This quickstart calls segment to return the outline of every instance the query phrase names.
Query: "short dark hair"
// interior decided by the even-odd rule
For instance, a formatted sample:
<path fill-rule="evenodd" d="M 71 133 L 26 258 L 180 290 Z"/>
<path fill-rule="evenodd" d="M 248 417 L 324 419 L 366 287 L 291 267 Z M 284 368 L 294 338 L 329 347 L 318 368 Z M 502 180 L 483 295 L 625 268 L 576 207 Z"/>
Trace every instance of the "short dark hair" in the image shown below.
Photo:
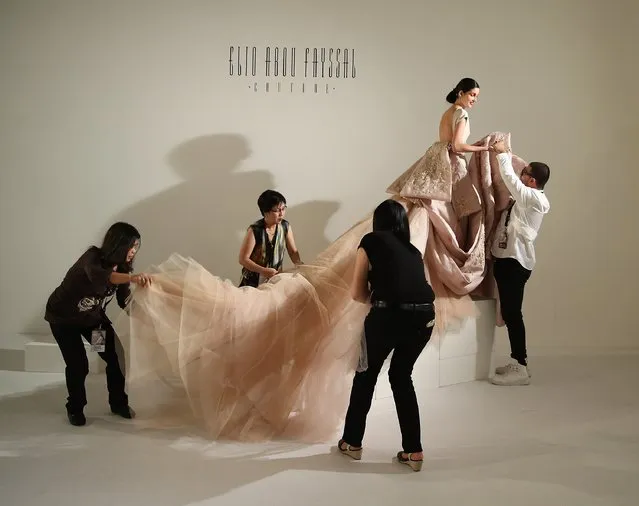
<path fill-rule="evenodd" d="M 458 84 L 453 89 L 446 97 L 446 101 L 452 104 L 456 102 L 459 92 L 466 93 L 476 88 L 480 88 L 479 83 L 475 79 L 466 77 L 460 80 Z"/>
<path fill-rule="evenodd" d="M 373 215 L 373 231 L 386 231 L 391 232 L 404 243 L 410 244 L 410 231 L 407 213 L 402 204 L 392 199 L 387 199 L 377 206 Z"/>
<path fill-rule="evenodd" d="M 276 191 L 270 189 L 263 192 L 259 197 L 257 201 L 258 208 L 259 208 L 262 215 L 263 216 L 268 212 L 272 210 L 276 206 L 282 204 L 286 205 L 286 200 L 284 196 L 280 193 Z"/>
<path fill-rule="evenodd" d="M 136 242 L 141 242 L 141 237 L 139 232 L 134 226 L 124 222 L 115 222 L 107 231 L 102 242 L 100 249 L 105 265 L 118 265 L 118 272 L 132 272 L 132 262 L 126 262 L 128 251 L 134 246 Z"/>
<path fill-rule="evenodd" d="M 548 165 L 544 163 L 540 162 L 532 162 L 529 164 L 530 170 L 530 174 L 536 181 L 538 189 L 543 189 L 547 183 L 550 177 L 550 169 Z"/>

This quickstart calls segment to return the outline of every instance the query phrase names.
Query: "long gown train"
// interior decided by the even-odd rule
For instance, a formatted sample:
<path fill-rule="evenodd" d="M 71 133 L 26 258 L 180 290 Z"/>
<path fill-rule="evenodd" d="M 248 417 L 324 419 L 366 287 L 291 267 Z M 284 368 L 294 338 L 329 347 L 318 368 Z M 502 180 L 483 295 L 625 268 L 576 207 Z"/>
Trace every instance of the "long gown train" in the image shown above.
<path fill-rule="evenodd" d="M 331 439 L 343 418 L 350 390 L 350 381 L 358 359 L 363 323 L 369 307 L 352 301 L 349 290 L 356 249 L 362 237 L 373 228 L 371 215 L 349 229 L 309 264 L 301 266 L 293 273 L 283 273 L 257 288 L 239 287 L 210 273 L 194 260 L 175 254 L 154 269 L 154 285 L 135 291 L 129 310 L 129 318 L 116 324 L 119 335 L 128 335 L 127 358 L 129 389 L 144 424 L 153 427 L 172 427 L 190 424 L 204 425 L 213 439 L 260 440 L 279 438 L 313 442 Z M 469 294 L 480 291 L 487 272 L 486 256 L 497 213 L 507 205 L 493 155 L 473 156 L 467 170 L 445 144 L 438 143 L 406 173 L 430 171 L 429 181 L 440 177 L 443 170 L 451 173 L 451 200 L 425 199 L 388 191 L 408 209 L 412 241 L 424 254 L 428 277 L 436 293 L 437 328 L 440 333 L 453 324 L 477 313 Z M 477 195 L 478 209 L 473 209 L 455 194 Z M 494 133 L 476 143 L 490 142 L 509 135 Z M 514 163 L 520 170 L 524 162 L 515 157 Z M 150 411 L 139 408 L 146 403 Z"/>

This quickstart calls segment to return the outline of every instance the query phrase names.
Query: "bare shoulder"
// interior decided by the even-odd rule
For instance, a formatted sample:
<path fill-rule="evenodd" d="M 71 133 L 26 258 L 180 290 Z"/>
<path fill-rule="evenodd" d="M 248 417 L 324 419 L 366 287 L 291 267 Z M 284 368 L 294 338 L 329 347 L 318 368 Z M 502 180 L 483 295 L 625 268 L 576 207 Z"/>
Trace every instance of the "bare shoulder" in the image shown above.
<path fill-rule="evenodd" d="M 467 111 L 462 107 L 460 106 L 454 105 L 451 109 L 451 116 L 456 117 L 467 117 L 468 115 Z"/>

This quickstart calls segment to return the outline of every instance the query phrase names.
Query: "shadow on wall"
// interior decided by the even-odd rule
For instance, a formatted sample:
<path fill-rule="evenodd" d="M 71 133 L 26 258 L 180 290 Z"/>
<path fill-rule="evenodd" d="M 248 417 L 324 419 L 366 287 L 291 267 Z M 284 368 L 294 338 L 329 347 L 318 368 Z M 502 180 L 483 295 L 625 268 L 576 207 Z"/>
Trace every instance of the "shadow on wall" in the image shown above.
<path fill-rule="evenodd" d="M 247 141 L 243 136 L 235 134 L 213 134 L 192 139 L 179 145 L 168 153 L 168 162 L 185 181 L 138 203 L 119 214 L 113 221 L 126 221 L 135 225 L 142 235 L 142 247 L 136 259 L 136 270 L 144 270 L 167 259 L 174 252 L 193 258 L 213 274 L 231 280 L 235 285 L 239 284 L 241 269 L 238 260 L 239 249 L 247 227 L 261 217 L 257 204 L 259 193 L 275 186 L 273 175 L 264 170 L 238 171 L 239 166 L 252 155 Z M 337 202 L 313 201 L 290 207 L 286 215 L 293 224 L 297 245 L 304 261 L 309 262 L 315 254 L 326 248 L 330 244 L 324 233 L 328 221 L 340 206 Z M 127 370 L 124 348 L 128 348 L 127 337 L 117 349 L 121 365 Z M 117 322 L 119 308 L 112 303 L 108 314 Z"/>
<path fill-rule="evenodd" d="M 171 166 L 185 181 L 120 212 L 112 221 L 127 221 L 135 225 L 142 233 L 142 247 L 136 262 L 138 271 L 163 261 L 173 252 L 193 258 L 214 274 L 238 283 L 241 269 L 237 260 L 240 245 L 248 225 L 261 217 L 256 202 L 260 193 L 266 189 L 275 187 L 274 176 L 266 170 L 238 170 L 242 163 L 250 157 L 251 153 L 246 137 L 236 134 L 212 134 L 191 139 L 179 145 L 169 152 L 167 159 Z M 297 244 L 306 262 L 326 247 L 330 241 L 323 235 L 327 222 L 340 206 L 337 202 L 318 202 L 290 206 L 287 215 L 294 227 Z"/>
<path fill-rule="evenodd" d="M 260 217 L 257 201 L 259 194 L 266 189 L 275 188 L 274 176 L 266 170 L 239 170 L 242 163 L 250 157 L 251 152 L 246 138 L 238 134 L 210 134 L 190 139 L 171 150 L 167 156 L 168 163 L 185 181 L 135 204 L 114 216 L 111 222 L 105 224 L 103 231 L 95 231 L 98 245 L 104 231 L 115 221 L 126 221 L 135 225 L 142 235 L 142 247 L 136 261 L 136 270 L 143 270 L 166 259 L 174 252 L 193 258 L 214 274 L 239 284 L 241 269 L 237 259 L 242 239 L 248 226 Z M 311 201 L 289 207 L 287 217 L 293 225 L 297 245 L 305 262 L 309 262 L 331 243 L 324 233 L 328 222 L 339 207 L 339 203 L 331 201 Z M 23 332 L 47 335 L 51 332 L 42 320 L 43 315 L 38 312 L 29 328 Z M 119 308 L 110 307 L 109 314 L 115 317 Z M 285 195 L 292 201 L 295 195 Z M 288 257 L 285 264 L 290 265 Z"/>

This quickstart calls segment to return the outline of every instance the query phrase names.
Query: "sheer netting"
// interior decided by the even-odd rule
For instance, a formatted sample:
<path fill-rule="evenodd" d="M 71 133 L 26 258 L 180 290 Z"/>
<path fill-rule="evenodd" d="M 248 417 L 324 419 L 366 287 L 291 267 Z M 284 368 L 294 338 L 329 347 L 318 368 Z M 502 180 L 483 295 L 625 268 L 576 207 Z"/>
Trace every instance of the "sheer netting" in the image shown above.
<path fill-rule="evenodd" d="M 154 269 L 154 285 L 136 292 L 130 308 L 129 387 L 132 397 L 137 392 L 154 397 L 153 404 L 160 404 L 163 410 L 142 417 L 162 424 L 177 425 L 194 421 L 205 424 L 212 438 L 258 440 L 277 438 L 319 441 L 331 436 L 342 419 L 348 401 L 350 376 L 358 361 L 363 323 L 368 307 L 351 300 L 350 285 L 355 251 L 362 236 L 370 230 L 370 219 L 357 225 L 330 246 L 310 265 L 301 266 L 296 273 L 279 275 L 258 288 L 238 287 L 209 273 L 195 261 L 175 254 Z"/>
<path fill-rule="evenodd" d="M 257 288 L 239 287 L 210 273 L 195 260 L 175 254 L 154 269 L 154 285 L 136 290 L 129 307 L 129 317 L 116 321 L 117 333 L 126 340 L 129 392 L 138 412 L 138 422 L 154 428 L 178 427 L 195 424 L 205 427 L 213 439 L 243 440 L 293 439 L 310 442 L 326 441 L 334 436 L 346 412 L 353 373 L 358 364 L 364 319 L 370 307 L 351 300 L 350 285 L 357 247 L 362 237 L 372 229 L 372 216 L 366 217 L 329 246 L 310 264 L 301 266 L 292 273 L 281 274 Z M 483 153 L 484 157 L 473 157 L 467 169 L 464 159 L 463 171 L 480 201 L 480 210 L 459 218 L 455 211 L 455 187 L 450 202 L 431 200 L 426 192 L 421 198 L 394 195 L 408 210 L 412 242 L 424 253 L 427 275 L 436 295 L 436 332 L 442 332 L 467 318 L 478 315 L 470 295 L 485 281 L 489 247 L 496 216 L 494 191 L 501 181 L 496 179 L 494 154 Z M 449 156 L 455 161 L 444 168 L 454 173 L 450 184 L 462 180 L 454 174 L 462 162 Z M 430 151 L 439 166 L 447 156 L 440 146 Z M 505 134 L 492 134 L 479 142 L 491 142 Z M 421 165 L 437 177 L 426 159 Z"/>

